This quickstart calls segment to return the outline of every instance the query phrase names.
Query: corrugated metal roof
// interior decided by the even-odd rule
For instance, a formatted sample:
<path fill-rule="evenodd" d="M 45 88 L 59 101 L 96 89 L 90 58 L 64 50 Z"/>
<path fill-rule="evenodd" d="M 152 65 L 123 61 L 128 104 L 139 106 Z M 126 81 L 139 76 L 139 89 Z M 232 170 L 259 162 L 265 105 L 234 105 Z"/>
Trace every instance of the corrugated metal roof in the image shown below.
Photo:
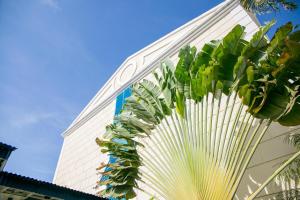
<path fill-rule="evenodd" d="M 53 197 L 68 200 L 104 200 L 106 199 L 90 194 L 84 193 L 79 191 L 64 187 L 58 185 L 43 181 L 11 173 L 2 171 L 1 173 L 0 171 L 0 186 L 2 186 L 30 192 L 43 195 L 49 197 Z"/>
<path fill-rule="evenodd" d="M 16 150 L 17 148 L 7 144 L 0 142 L 0 149 L 4 148 L 9 150 L 12 151 Z"/>

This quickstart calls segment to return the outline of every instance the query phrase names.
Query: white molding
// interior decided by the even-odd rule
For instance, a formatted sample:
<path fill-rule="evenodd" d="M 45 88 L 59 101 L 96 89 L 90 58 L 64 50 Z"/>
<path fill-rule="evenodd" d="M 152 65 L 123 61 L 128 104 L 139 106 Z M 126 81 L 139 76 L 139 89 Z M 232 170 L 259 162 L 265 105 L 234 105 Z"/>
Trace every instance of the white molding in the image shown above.
<path fill-rule="evenodd" d="M 61 159 L 62 159 L 62 155 L 64 150 L 65 142 L 63 142 L 61 150 L 59 156 L 55 171 L 53 178 L 52 183 L 56 183 L 57 175 L 60 165 Z"/>
<path fill-rule="evenodd" d="M 133 59 L 144 52 L 145 52 L 155 46 L 159 43 L 164 41 L 164 40 L 169 38 L 176 34 L 182 30 L 190 26 L 200 20 L 204 18 L 214 12 L 220 7 L 224 6 L 225 2 L 223 2 L 211 9 L 197 17 L 188 22 L 180 27 L 176 29 L 164 36 L 147 46 L 133 54 L 127 58 L 125 60 L 118 68 L 114 73 L 106 82 L 103 86 L 92 99 L 85 107 L 75 119 L 68 128 L 69 129 L 86 114 L 88 109 L 93 106 L 96 100 L 101 98 L 99 98 L 99 96 L 103 96 L 103 91 L 107 89 L 107 87 L 108 87 L 113 84 L 113 81 L 121 69 L 132 59 Z M 167 44 L 168 45 L 172 42 L 172 41 Z M 163 44 L 163 46 L 166 45 L 166 44 Z M 149 53 L 145 54 L 148 55 L 148 54 Z"/>
<path fill-rule="evenodd" d="M 119 88 L 113 92 L 110 96 L 98 105 L 87 114 L 80 119 L 76 122 L 71 124 L 71 125 L 61 136 L 65 137 L 72 133 L 101 111 L 105 107 L 115 99 L 118 94 L 129 86 L 133 83 L 137 82 L 153 71 L 161 61 L 166 59 L 171 56 L 175 54 L 179 51 L 181 47 L 191 42 L 200 35 L 206 31 L 210 28 L 217 22 L 239 5 L 238 1 L 234 0 L 229 0 L 231 1 L 226 1 L 213 9 L 205 13 L 199 17 L 193 20 L 179 28 L 155 42 L 134 54 L 126 59 L 95 97 L 93 99 L 102 91 L 109 82 L 113 80 L 117 73 L 121 70 L 128 60 L 140 52 L 154 45 L 166 37 L 184 28 L 205 15 L 209 14 L 212 12 L 214 12 L 212 16 L 199 25 L 193 28 L 179 39 L 174 42 L 164 51 L 150 63 L 141 71 L 137 73 L 134 77 L 125 83 Z M 88 104 L 90 105 L 93 100 Z M 87 106 L 84 110 L 86 110 Z M 84 112 L 83 111 L 80 115 Z M 77 118 L 76 117 L 75 122 Z"/>

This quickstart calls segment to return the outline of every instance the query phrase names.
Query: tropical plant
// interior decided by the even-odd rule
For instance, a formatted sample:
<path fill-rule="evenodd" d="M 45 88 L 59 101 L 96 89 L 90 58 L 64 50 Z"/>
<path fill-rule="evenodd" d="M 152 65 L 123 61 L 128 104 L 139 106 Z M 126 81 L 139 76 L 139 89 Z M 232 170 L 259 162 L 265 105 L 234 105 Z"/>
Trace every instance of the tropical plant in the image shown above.
<path fill-rule="evenodd" d="M 296 186 L 300 184 L 300 158 L 297 158 L 278 175 L 277 179 L 278 181 L 282 180 L 288 183 L 292 182 L 293 180 Z M 287 142 L 289 143 L 296 148 L 297 151 L 300 151 L 300 132 L 299 130 L 295 132 L 294 132 L 287 136 Z M 297 195 L 298 194 L 298 190 L 295 190 L 295 194 Z M 288 196 L 293 196 L 291 195 L 285 195 Z M 299 194 L 300 196 L 300 193 Z"/>
<path fill-rule="evenodd" d="M 282 7 L 287 10 L 295 10 L 297 7 L 297 5 L 294 0 L 240 0 L 242 6 L 248 10 L 259 13 L 262 13 L 274 11 L 279 11 L 280 7 Z"/>
<path fill-rule="evenodd" d="M 131 199 L 136 196 L 134 189 L 139 189 L 159 199 L 204 199 L 209 200 L 230 199 L 234 197 L 247 168 L 259 144 L 272 122 L 277 122 L 285 126 L 294 126 L 300 124 L 300 95 L 299 91 L 300 83 L 300 31 L 294 29 L 291 23 L 286 24 L 278 30 L 272 40 L 268 41 L 265 35 L 274 22 L 273 21 L 256 32 L 249 42 L 243 39 L 245 32 L 245 27 L 238 25 L 220 41 L 212 41 L 204 45 L 201 51 L 197 52 L 196 48 L 187 46 L 180 51 L 179 60 L 175 68 L 170 61 L 163 61 L 160 68 L 153 73 L 157 83 L 145 79 L 132 86 L 132 95 L 128 98 L 120 115 L 116 116 L 113 124 L 107 126 L 106 131 L 107 139 L 96 139 L 103 152 L 116 158 L 116 162 L 104 164 L 98 170 L 109 179 L 100 182 L 99 186 L 109 186 L 98 193 L 102 196 L 107 197 Z M 248 199 L 253 199 L 277 175 L 287 166 L 300 155 L 300 150 L 275 171 Z M 110 167 L 103 173 L 103 167 Z"/>

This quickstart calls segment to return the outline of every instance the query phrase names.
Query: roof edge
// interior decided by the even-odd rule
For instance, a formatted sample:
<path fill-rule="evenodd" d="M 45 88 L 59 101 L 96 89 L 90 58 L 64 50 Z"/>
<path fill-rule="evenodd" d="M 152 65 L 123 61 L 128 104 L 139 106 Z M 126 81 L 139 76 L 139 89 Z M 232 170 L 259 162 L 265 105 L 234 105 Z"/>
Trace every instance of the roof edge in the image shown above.
<path fill-rule="evenodd" d="M 16 174 L 4 171 L 0 171 L 0 186 L 14 187 L 16 189 L 27 191 L 31 188 L 33 190 L 29 190 L 35 193 L 58 198 L 63 198 L 64 194 L 68 197 L 77 197 L 76 199 L 84 200 L 88 199 L 93 200 L 107 200 L 105 199 L 94 195 L 69 188 L 61 186 L 47 182 Z"/>
<path fill-rule="evenodd" d="M 96 94 L 89 102 L 79 114 L 72 122 L 70 126 L 67 129 L 71 128 L 73 124 L 75 124 L 78 119 L 84 114 L 87 109 L 101 93 L 105 88 L 107 85 L 118 73 L 127 63 L 131 59 L 143 52 L 154 46 L 158 43 L 171 36 L 177 33 L 188 26 L 210 14 L 216 10 L 220 7 L 224 5 L 226 2 L 227 1 L 232 1 L 230 0 L 226 0 L 226 1 L 221 3 L 217 5 L 209 10 L 196 17 L 179 27 L 163 36 L 151 43 L 145 47 L 132 54 L 126 58 L 116 70 L 105 83 Z"/>
<path fill-rule="evenodd" d="M 133 83 L 138 81 L 144 77 L 152 71 L 157 65 L 160 61 L 165 59 L 177 51 L 183 46 L 187 44 L 199 34 L 200 34 L 212 26 L 212 24 L 216 22 L 221 19 L 224 15 L 228 13 L 232 10 L 238 5 L 239 5 L 238 1 L 234 0 L 228 0 L 221 4 L 222 6 L 218 8 L 217 12 L 212 16 L 201 24 L 195 27 L 182 37 L 180 38 L 167 49 L 163 52 L 156 58 L 134 77 L 109 96 L 109 97 L 97 106 L 86 115 L 74 124 L 72 124 L 67 130 L 62 133 L 62 136 L 65 137 L 69 135 L 84 124 L 87 121 L 97 114 L 100 111 L 111 102 L 112 102 L 117 95 L 119 93 Z"/>

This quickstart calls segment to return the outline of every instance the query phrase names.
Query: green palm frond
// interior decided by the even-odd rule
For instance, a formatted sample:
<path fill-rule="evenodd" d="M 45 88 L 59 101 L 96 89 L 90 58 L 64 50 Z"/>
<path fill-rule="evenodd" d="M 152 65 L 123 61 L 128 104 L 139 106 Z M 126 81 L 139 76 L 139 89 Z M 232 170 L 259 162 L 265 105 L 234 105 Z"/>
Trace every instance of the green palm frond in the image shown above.
<path fill-rule="evenodd" d="M 279 11 L 280 7 L 281 7 L 287 10 L 294 10 L 298 7 L 295 0 L 240 0 L 242 6 L 248 10 L 259 13 L 262 13 L 274 11 Z"/>
<path fill-rule="evenodd" d="M 283 180 L 287 182 L 288 182 L 291 180 L 298 182 L 300 181 L 300 158 L 297 158 L 278 175 L 277 180 Z M 286 137 L 287 142 L 296 148 L 296 150 L 300 150 L 300 130 L 296 130 L 296 131 L 290 134 Z"/>
<path fill-rule="evenodd" d="M 300 71 L 298 66 L 300 62 L 300 33 L 289 23 L 279 29 L 271 41 L 267 41 L 265 34 L 273 24 L 272 22 L 258 31 L 249 42 L 243 39 L 245 28 L 238 24 L 222 41 L 213 41 L 204 45 L 201 51 L 197 52 L 196 48 L 187 46 L 180 51 L 178 64 L 174 67 L 170 61 L 163 62 L 160 68 L 153 73 L 157 83 L 148 80 L 144 80 L 132 86 L 132 96 L 128 98 L 121 114 L 116 117 L 113 125 L 108 125 L 106 134 L 111 137 L 107 140 L 101 140 L 97 139 L 97 143 L 102 147 L 102 151 L 117 158 L 116 162 L 102 165 L 98 170 L 109 179 L 105 181 L 100 181 L 99 185 L 109 185 L 99 193 L 105 197 L 124 198 L 129 199 L 135 197 L 135 189 L 139 189 L 158 199 L 198 199 L 217 200 L 232 199 L 236 192 L 247 168 L 260 142 L 266 133 L 270 124 L 274 121 L 286 126 L 300 125 L 300 118 L 297 112 L 300 104 L 299 99 Z M 300 150 L 278 169 L 249 199 L 253 199 L 274 177 L 282 171 L 299 156 Z M 102 171 L 103 167 L 110 167 L 108 171 Z"/>

